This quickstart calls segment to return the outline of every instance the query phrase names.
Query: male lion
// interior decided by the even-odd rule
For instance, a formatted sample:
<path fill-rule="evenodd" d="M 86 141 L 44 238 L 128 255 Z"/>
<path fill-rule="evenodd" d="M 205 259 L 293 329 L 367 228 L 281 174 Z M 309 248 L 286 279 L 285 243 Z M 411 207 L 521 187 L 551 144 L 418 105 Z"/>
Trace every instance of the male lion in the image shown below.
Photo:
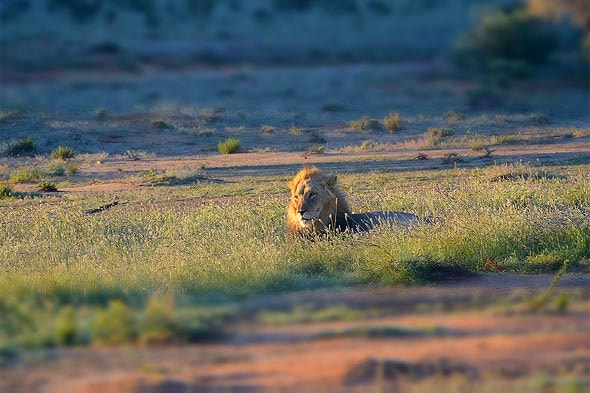
<path fill-rule="evenodd" d="M 292 235 L 308 235 L 321 234 L 331 231 L 367 231 L 384 222 L 390 225 L 409 223 L 420 218 L 415 214 L 400 212 L 378 212 L 353 214 L 343 192 L 337 187 L 335 175 L 326 175 L 314 166 L 309 166 L 302 169 L 289 184 L 291 196 L 287 212 L 287 232 Z"/>

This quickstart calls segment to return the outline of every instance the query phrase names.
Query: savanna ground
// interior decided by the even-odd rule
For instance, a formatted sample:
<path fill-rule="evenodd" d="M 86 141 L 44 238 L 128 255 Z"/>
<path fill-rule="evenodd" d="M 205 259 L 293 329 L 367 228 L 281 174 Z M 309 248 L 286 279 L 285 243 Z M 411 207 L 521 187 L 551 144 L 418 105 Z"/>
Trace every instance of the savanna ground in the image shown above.
<path fill-rule="evenodd" d="M 0 323 L 1 392 L 142 392 L 505 391 L 586 392 L 590 385 L 590 299 L 588 272 L 590 253 L 590 121 L 586 71 L 580 78 L 566 63 L 533 71 L 529 78 L 486 81 L 466 77 L 436 51 L 451 40 L 449 15 L 455 29 L 465 28 L 461 0 L 439 6 L 392 5 L 388 15 L 398 19 L 394 54 L 381 56 L 390 22 L 377 16 L 389 2 L 369 2 L 360 10 L 335 7 L 341 17 L 324 25 L 325 10 L 279 10 L 309 27 L 293 42 L 287 28 L 268 36 L 273 14 L 258 10 L 218 10 L 210 17 L 225 22 L 234 13 L 252 11 L 255 24 L 223 24 L 224 30 L 204 29 L 216 58 L 195 43 L 171 45 L 148 41 L 163 53 L 138 45 L 132 31 L 118 44 L 84 47 L 88 27 L 63 48 L 52 48 L 61 39 L 34 41 L 5 27 L 2 81 L 0 184 Z M 310 242 L 286 239 L 283 224 L 288 195 L 286 182 L 306 163 L 336 174 L 355 211 L 394 210 L 436 217 L 435 224 L 417 223 L 408 228 L 381 228 L 364 235 L 337 234 Z M 235 63 L 233 41 L 245 30 L 265 40 L 242 44 L 240 55 L 255 65 Z M 350 24 L 370 35 L 371 48 L 361 41 L 336 39 Z M 218 144 L 231 137 L 240 140 L 237 154 L 219 154 Z M 316 33 L 334 40 L 317 63 Z M 64 22 L 53 27 L 53 38 L 70 32 Z M 29 57 L 47 50 L 48 67 Z M 171 28 L 174 18 L 160 20 L 162 30 Z M 306 2 L 275 1 L 278 8 Z M 118 18 L 112 32 L 128 25 Z M 288 42 L 290 51 L 272 51 Z M 35 10 L 22 11 L 33 19 Z"/>

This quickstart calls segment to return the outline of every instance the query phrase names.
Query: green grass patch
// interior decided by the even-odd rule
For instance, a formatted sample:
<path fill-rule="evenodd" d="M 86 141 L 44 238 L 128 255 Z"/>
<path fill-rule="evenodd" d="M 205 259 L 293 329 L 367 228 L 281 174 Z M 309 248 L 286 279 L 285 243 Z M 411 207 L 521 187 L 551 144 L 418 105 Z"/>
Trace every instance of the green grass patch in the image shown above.
<path fill-rule="evenodd" d="M 41 175 L 40 171 L 36 168 L 20 168 L 10 173 L 9 181 L 15 183 L 23 183 L 35 181 L 39 179 Z"/>
<path fill-rule="evenodd" d="M 230 154 L 237 153 L 240 149 L 240 141 L 239 139 L 230 137 L 223 141 L 220 141 L 217 146 L 218 150 L 221 154 Z"/>
<path fill-rule="evenodd" d="M 65 160 L 73 158 L 75 155 L 73 149 L 67 146 L 63 146 L 59 145 L 57 149 L 51 152 L 51 157 L 54 159 Z"/>

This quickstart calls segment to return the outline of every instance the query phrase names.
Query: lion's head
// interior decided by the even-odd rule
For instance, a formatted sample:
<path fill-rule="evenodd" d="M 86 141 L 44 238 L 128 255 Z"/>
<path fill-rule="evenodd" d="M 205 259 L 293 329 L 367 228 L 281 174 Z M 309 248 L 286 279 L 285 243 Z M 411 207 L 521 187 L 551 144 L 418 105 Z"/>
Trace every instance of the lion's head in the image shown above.
<path fill-rule="evenodd" d="M 291 198 L 288 206 L 287 219 L 287 231 L 292 234 L 304 234 L 323 233 L 330 229 L 338 228 L 345 229 L 346 225 L 345 215 L 351 213 L 347 200 L 341 190 L 336 186 L 336 175 L 329 176 L 323 173 L 315 166 L 310 166 L 302 169 L 289 184 L 291 192 Z"/>

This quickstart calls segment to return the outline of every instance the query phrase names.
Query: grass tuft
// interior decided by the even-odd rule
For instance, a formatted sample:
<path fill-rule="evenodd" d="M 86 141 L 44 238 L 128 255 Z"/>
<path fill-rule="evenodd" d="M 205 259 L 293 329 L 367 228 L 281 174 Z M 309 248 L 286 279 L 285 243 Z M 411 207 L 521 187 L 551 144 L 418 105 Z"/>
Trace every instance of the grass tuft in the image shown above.
<path fill-rule="evenodd" d="M 217 146 L 218 150 L 221 154 L 232 154 L 238 152 L 240 148 L 240 140 L 236 138 L 229 137 L 224 141 L 220 141 Z"/>
<path fill-rule="evenodd" d="M 348 124 L 351 129 L 355 131 L 366 131 L 375 130 L 379 128 L 380 124 L 378 120 L 364 116 L 358 119 L 350 121 Z"/>
<path fill-rule="evenodd" d="M 37 188 L 40 192 L 55 192 L 57 191 L 57 187 L 54 182 L 42 181 L 38 183 Z"/>
<path fill-rule="evenodd" d="M 65 160 L 73 158 L 75 155 L 73 149 L 67 146 L 63 146 L 59 145 L 57 149 L 51 152 L 51 156 L 54 160 L 55 159 Z"/>
<path fill-rule="evenodd" d="M 383 124 L 386 130 L 390 132 L 395 132 L 401 130 L 403 127 L 400 115 L 396 112 L 391 112 L 386 116 L 385 116 L 383 120 Z"/>
<path fill-rule="evenodd" d="M 35 150 L 35 146 L 33 140 L 31 136 L 27 136 L 27 137 L 9 142 L 9 143 L 3 146 L 0 146 L 0 157 L 8 157 L 21 155 L 27 153 L 31 153 Z"/>

